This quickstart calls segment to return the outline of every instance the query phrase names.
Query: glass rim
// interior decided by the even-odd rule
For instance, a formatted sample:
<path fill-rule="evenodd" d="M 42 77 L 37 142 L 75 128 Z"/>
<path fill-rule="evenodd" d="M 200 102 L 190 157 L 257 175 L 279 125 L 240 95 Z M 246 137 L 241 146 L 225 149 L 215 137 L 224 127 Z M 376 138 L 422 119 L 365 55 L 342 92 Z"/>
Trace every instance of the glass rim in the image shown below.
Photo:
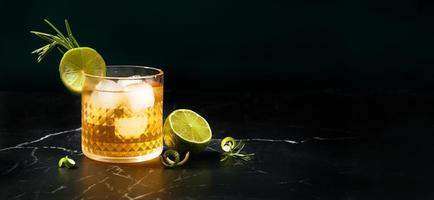
<path fill-rule="evenodd" d="M 144 79 L 155 78 L 164 75 L 164 72 L 160 69 L 153 67 L 144 66 L 136 65 L 107 65 L 106 68 L 121 68 L 123 67 L 128 68 L 132 68 L 147 69 L 154 70 L 158 73 L 150 75 L 139 75 L 132 77 L 111 76 L 105 76 L 88 74 L 85 72 L 83 72 L 84 76 L 87 77 L 95 78 L 108 79 L 120 79 L 129 80 Z"/>

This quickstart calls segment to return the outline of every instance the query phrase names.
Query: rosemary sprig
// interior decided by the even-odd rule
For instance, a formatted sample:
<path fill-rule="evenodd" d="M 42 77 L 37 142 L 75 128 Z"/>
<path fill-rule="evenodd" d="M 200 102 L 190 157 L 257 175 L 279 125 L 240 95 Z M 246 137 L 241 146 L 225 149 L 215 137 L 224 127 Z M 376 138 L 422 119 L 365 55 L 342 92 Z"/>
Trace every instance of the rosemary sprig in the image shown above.
<path fill-rule="evenodd" d="M 67 32 L 67 36 L 66 36 L 57 28 L 50 22 L 46 19 L 43 20 L 56 32 L 56 35 L 35 31 L 31 31 L 29 32 L 44 40 L 49 43 L 31 52 L 33 54 L 37 54 L 38 56 L 37 61 L 40 62 L 46 57 L 51 50 L 55 47 L 63 54 L 64 52 L 59 46 L 64 48 L 67 50 L 74 48 L 80 47 L 78 43 L 73 35 L 67 19 L 65 19 L 65 25 Z"/>
<path fill-rule="evenodd" d="M 224 161 L 228 159 L 228 158 L 232 158 L 239 159 L 243 161 L 248 161 L 252 159 L 255 154 L 253 153 L 248 153 L 246 154 L 241 152 L 245 146 L 245 144 L 243 142 L 239 141 L 237 142 L 234 138 L 230 137 L 225 137 L 221 142 L 221 149 L 223 150 L 222 157 L 220 161 Z"/>

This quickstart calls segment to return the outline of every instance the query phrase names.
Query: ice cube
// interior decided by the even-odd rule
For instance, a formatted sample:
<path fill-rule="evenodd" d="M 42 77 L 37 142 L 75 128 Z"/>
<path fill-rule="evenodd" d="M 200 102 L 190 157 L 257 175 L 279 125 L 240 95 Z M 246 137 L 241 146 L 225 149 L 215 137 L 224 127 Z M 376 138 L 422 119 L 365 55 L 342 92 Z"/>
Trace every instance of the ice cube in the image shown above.
<path fill-rule="evenodd" d="M 115 135 L 120 138 L 127 139 L 135 139 L 140 137 L 140 135 L 145 134 L 146 129 L 148 124 L 148 120 L 147 117 L 133 117 L 129 118 L 119 118 L 115 119 Z"/>
<path fill-rule="evenodd" d="M 136 112 L 141 111 L 149 107 L 153 107 L 155 99 L 154 94 L 153 87 L 145 82 L 141 82 L 141 83 L 132 84 L 127 86 L 124 88 L 127 104 L 133 112 Z"/>
<path fill-rule="evenodd" d="M 123 89 L 122 85 L 120 85 L 114 81 L 110 80 L 102 80 L 96 85 L 95 89 L 101 91 L 115 92 L 119 92 L 123 90 Z"/>
<path fill-rule="evenodd" d="M 90 97 L 90 102 L 94 107 L 105 108 L 109 108 L 113 109 L 115 108 L 122 103 L 123 96 L 122 95 L 123 87 L 116 83 L 116 82 L 109 80 L 102 80 L 95 86 L 95 90 L 92 93 Z"/>
<path fill-rule="evenodd" d="M 126 86 L 133 84 L 141 83 L 143 81 L 139 79 L 138 78 L 142 77 L 138 75 L 134 75 L 134 76 L 127 77 L 130 79 L 122 79 L 118 80 L 118 84 L 125 87 Z"/>

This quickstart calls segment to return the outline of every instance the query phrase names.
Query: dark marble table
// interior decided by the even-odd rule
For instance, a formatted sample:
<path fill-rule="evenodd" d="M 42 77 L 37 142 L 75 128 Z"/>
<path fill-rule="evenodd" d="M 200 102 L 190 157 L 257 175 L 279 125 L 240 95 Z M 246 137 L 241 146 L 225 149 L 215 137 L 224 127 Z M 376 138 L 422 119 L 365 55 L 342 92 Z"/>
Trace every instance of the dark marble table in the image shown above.
<path fill-rule="evenodd" d="M 213 130 L 213 140 L 205 152 L 193 156 L 185 166 L 173 169 L 163 168 L 158 159 L 140 164 L 111 164 L 96 162 L 83 156 L 80 146 L 80 98 L 66 93 L 0 92 L 0 199 L 349 199 L 433 199 L 434 146 L 432 142 L 434 115 L 434 96 L 427 92 L 414 92 L 409 90 L 350 92 L 335 90 L 318 90 L 298 92 L 187 92 L 177 93 L 167 90 L 165 98 L 165 115 L 176 108 L 189 108 L 203 115 L 209 122 Z M 247 144 L 245 150 L 256 154 L 255 159 L 247 163 L 219 161 L 219 140 L 228 135 L 244 140 Z M 57 160 L 67 154 L 79 164 L 77 169 L 57 168 Z"/>

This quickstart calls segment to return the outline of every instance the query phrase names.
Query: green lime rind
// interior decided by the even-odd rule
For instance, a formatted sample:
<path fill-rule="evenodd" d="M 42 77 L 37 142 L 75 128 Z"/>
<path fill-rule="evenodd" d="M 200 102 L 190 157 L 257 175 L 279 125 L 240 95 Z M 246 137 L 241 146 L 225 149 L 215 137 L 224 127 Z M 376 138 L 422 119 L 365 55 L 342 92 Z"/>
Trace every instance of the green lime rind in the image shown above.
<path fill-rule="evenodd" d="M 105 76 L 106 72 L 106 65 L 104 60 L 100 54 L 95 50 L 91 48 L 87 47 L 81 47 L 68 50 L 63 56 L 60 62 L 59 67 L 59 71 L 60 77 L 62 81 L 66 88 L 72 92 L 77 93 L 81 93 L 85 79 L 85 75 L 83 74 L 88 74 L 101 76 Z"/>
<path fill-rule="evenodd" d="M 65 159 L 67 158 L 63 157 L 58 161 L 58 167 L 61 168 L 65 167 Z"/>
<path fill-rule="evenodd" d="M 236 144 L 236 142 L 234 138 L 230 137 L 226 137 L 223 139 L 222 140 L 220 144 L 221 148 L 224 152 L 230 152 L 235 148 Z"/>
<path fill-rule="evenodd" d="M 187 152 L 183 160 L 178 163 L 177 165 L 180 166 L 185 164 L 189 158 L 190 152 Z"/>
<path fill-rule="evenodd" d="M 168 150 L 167 150 L 160 156 L 160 160 L 163 165 L 168 168 L 171 168 L 180 166 L 185 164 L 189 158 L 190 153 L 188 151 L 185 155 L 182 161 L 180 161 L 180 155 L 176 150 L 170 149 Z M 173 161 L 171 158 L 171 157 L 174 159 Z"/>
<path fill-rule="evenodd" d="M 164 123 L 163 131 L 164 135 L 164 144 L 170 149 L 174 149 L 183 154 L 187 152 L 196 153 L 203 151 L 209 144 L 211 140 L 212 134 L 211 129 L 205 119 L 198 114 L 193 111 L 186 109 L 179 109 L 172 112 L 166 119 Z M 177 125 L 174 125 L 174 123 L 186 124 L 190 124 L 192 128 L 193 132 L 179 131 Z M 196 127 L 198 123 L 197 120 L 200 120 L 201 124 L 207 127 Z M 192 121 L 192 115 L 195 118 Z M 186 113 L 190 116 L 188 118 Z M 183 118 L 182 116 L 186 116 Z"/>

